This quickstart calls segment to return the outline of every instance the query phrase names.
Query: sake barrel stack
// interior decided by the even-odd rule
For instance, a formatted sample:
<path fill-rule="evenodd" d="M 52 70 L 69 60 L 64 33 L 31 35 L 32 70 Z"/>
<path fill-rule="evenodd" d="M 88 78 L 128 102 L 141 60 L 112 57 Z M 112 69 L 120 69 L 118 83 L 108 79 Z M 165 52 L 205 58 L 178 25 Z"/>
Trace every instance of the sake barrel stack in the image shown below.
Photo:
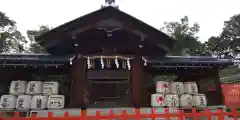
<path fill-rule="evenodd" d="M 64 108 L 65 99 L 64 95 L 50 95 L 48 99 L 48 101 L 47 105 L 48 109 L 59 109 Z"/>
<path fill-rule="evenodd" d="M 42 94 L 42 86 L 43 88 L 42 83 L 41 81 L 30 81 L 29 83 L 28 81 L 27 87 L 26 94 L 31 95 L 38 95 Z"/>
<path fill-rule="evenodd" d="M 194 95 L 193 96 L 193 103 L 196 108 L 205 108 L 207 105 L 207 100 L 205 95 L 203 94 L 196 94 Z"/>
<path fill-rule="evenodd" d="M 0 109 L 3 110 L 12 110 L 16 108 L 16 98 L 17 100 L 16 96 L 10 95 L 2 95 L 0 101 Z"/>
<path fill-rule="evenodd" d="M 18 95 L 25 94 L 26 90 L 26 83 L 28 82 L 25 81 L 20 80 L 16 81 L 12 81 L 10 85 L 10 88 L 9 93 L 12 95 Z"/>
<path fill-rule="evenodd" d="M 187 93 L 180 95 L 180 104 L 181 108 L 192 108 L 194 106 L 193 101 L 193 96 L 190 94 L 185 94 Z"/>
<path fill-rule="evenodd" d="M 166 95 L 165 96 L 165 100 L 164 100 L 167 107 L 174 107 L 172 108 L 176 107 L 179 107 L 179 98 L 177 94 L 168 94 Z"/>
<path fill-rule="evenodd" d="M 166 94 L 170 93 L 170 86 L 169 82 L 163 81 L 157 81 L 156 86 L 156 91 L 157 93 Z"/>
<path fill-rule="evenodd" d="M 179 105 L 179 98 L 177 94 L 167 94 L 165 97 L 165 102 L 168 110 L 170 114 L 174 114 L 178 113 Z M 176 117 L 170 117 L 170 120 L 177 120 L 180 118 Z"/>
<path fill-rule="evenodd" d="M 164 96 L 165 98 L 164 94 L 158 93 L 154 94 L 152 94 L 151 97 L 151 106 L 154 107 L 165 107 L 165 104 L 164 99 L 165 99 Z"/>
<path fill-rule="evenodd" d="M 33 96 L 31 103 L 31 109 L 40 110 L 38 109 L 43 109 L 47 108 L 48 96 L 38 95 L 34 95 L 36 96 Z"/>
<path fill-rule="evenodd" d="M 59 83 L 57 82 L 43 82 L 43 83 L 42 87 L 43 85 L 42 89 L 43 87 L 42 94 L 45 95 L 58 95 L 59 93 Z"/>
<path fill-rule="evenodd" d="M 165 94 L 166 94 L 170 93 L 170 89 L 169 82 L 163 81 L 157 81 L 156 84 L 156 94 L 152 94 L 151 97 L 151 106 L 154 107 L 165 107 L 165 101 L 164 103 L 165 98 Z"/>
<path fill-rule="evenodd" d="M 171 82 L 170 85 L 170 90 L 171 94 L 178 94 L 179 95 L 184 94 L 184 87 L 183 82 Z"/>
<path fill-rule="evenodd" d="M 184 82 L 184 87 L 185 93 L 190 94 L 198 94 L 198 88 L 196 82 Z"/>
<path fill-rule="evenodd" d="M 32 97 L 29 95 L 19 95 L 17 99 L 16 105 L 16 109 L 21 110 L 29 110 L 30 109 L 31 99 Z"/>

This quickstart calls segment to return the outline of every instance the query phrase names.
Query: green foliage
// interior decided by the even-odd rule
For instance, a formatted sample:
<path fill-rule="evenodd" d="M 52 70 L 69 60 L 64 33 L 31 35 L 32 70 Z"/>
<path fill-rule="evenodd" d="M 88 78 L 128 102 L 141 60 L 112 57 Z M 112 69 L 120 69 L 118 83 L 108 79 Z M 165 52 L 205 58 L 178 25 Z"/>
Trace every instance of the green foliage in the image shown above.
<path fill-rule="evenodd" d="M 189 25 L 189 21 L 187 16 L 186 16 L 182 18 L 180 22 L 165 22 L 164 24 L 165 26 L 160 29 L 166 32 L 166 33 L 177 40 L 177 42 L 174 48 L 171 53 L 171 55 L 196 55 L 198 50 L 201 48 L 201 44 L 199 40 L 198 42 L 198 38 L 197 34 L 199 31 L 200 26 L 196 23 L 192 26 Z"/>
<path fill-rule="evenodd" d="M 0 11 L 0 52 L 26 52 L 41 53 L 45 53 L 44 49 L 35 41 L 35 37 L 39 36 L 44 33 L 50 30 L 51 29 L 47 26 L 43 26 L 45 25 L 40 26 L 38 30 L 28 30 L 27 33 L 28 40 L 23 36 L 22 36 L 21 32 L 17 30 L 16 23 L 16 22 L 10 19 L 10 18 Z M 29 43 L 29 47 L 27 46 L 28 44 L 26 43 Z"/>
<path fill-rule="evenodd" d="M 0 11 L 0 52 L 24 52 L 24 44 L 28 43 L 27 42 L 26 40 L 17 29 L 16 25 L 16 22 L 12 20 L 8 17 L 4 13 Z"/>
<path fill-rule="evenodd" d="M 218 56 L 219 57 L 225 56 L 227 55 L 233 57 L 238 55 L 239 54 L 240 40 L 240 14 L 232 16 L 229 20 L 224 22 L 224 26 L 223 30 L 219 36 L 215 37 L 210 37 L 208 41 L 206 43 L 205 41 L 206 45 L 205 47 L 214 54 Z"/>
<path fill-rule="evenodd" d="M 224 26 L 225 26 L 221 34 L 222 40 L 225 43 L 223 44 L 227 44 L 230 46 L 224 46 L 227 47 L 232 50 L 233 53 L 237 52 L 239 47 L 240 47 L 240 41 L 239 43 L 240 33 L 240 14 L 236 15 L 235 15 L 230 18 L 230 20 L 226 21 L 225 22 Z"/>
<path fill-rule="evenodd" d="M 46 52 L 35 40 L 35 38 L 43 34 L 44 33 L 49 31 L 51 29 L 47 26 L 41 25 L 43 26 L 40 26 L 38 30 L 28 30 L 27 33 L 30 43 L 30 47 L 28 51 L 30 52 L 37 53 L 46 53 Z"/>
<path fill-rule="evenodd" d="M 213 36 L 209 38 L 208 41 L 207 41 L 203 43 L 203 47 L 201 48 L 203 48 L 202 52 L 205 52 L 210 54 L 213 55 L 217 56 L 217 57 L 221 58 L 222 55 L 224 55 L 224 48 L 220 47 L 218 47 L 221 43 L 220 37 L 215 37 Z"/>

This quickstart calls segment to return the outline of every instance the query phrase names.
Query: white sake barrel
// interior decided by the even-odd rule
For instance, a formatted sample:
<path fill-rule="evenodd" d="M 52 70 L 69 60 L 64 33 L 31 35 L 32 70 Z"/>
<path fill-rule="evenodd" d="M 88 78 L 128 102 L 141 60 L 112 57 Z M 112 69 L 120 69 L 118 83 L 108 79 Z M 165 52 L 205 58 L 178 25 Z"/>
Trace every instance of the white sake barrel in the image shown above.
<path fill-rule="evenodd" d="M 42 82 L 40 81 L 30 81 L 29 83 L 28 81 L 27 88 L 27 89 L 26 93 L 30 95 L 37 94 L 41 94 L 42 92 Z"/>
<path fill-rule="evenodd" d="M 45 96 L 39 95 L 37 96 L 33 96 L 31 103 L 31 109 L 43 109 L 47 108 L 47 106 L 48 96 Z"/>
<path fill-rule="evenodd" d="M 164 107 L 165 105 L 164 99 L 165 99 L 163 94 L 155 93 L 157 94 L 152 94 L 151 97 L 151 106 L 156 107 L 160 107 L 160 106 Z"/>
<path fill-rule="evenodd" d="M 26 83 L 28 82 L 24 81 L 19 81 L 21 80 L 17 81 L 12 81 L 10 85 L 10 88 L 9 93 L 13 95 L 15 95 L 24 94 L 26 90 Z"/>
<path fill-rule="evenodd" d="M 193 102 L 195 106 L 195 107 L 199 108 L 203 108 L 207 106 L 207 100 L 205 95 L 203 94 L 197 94 L 193 96 Z"/>
<path fill-rule="evenodd" d="M 48 106 L 47 104 L 48 109 L 59 109 L 64 108 L 64 106 L 65 100 L 64 95 L 50 95 L 48 99 Z"/>
<path fill-rule="evenodd" d="M 183 94 L 184 92 L 184 87 L 183 82 L 172 82 L 170 85 L 170 89 L 171 93 L 176 94 Z"/>
<path fill-rule="evenodd" d="M 196 82 L 185 82 L 184 85 L 185 93 L 192 94 L 197 94 L 198 92 L 198 88 Z"/>
<path fill-rule="evenodd" d="M 0 109 L 6 110 L 10 110 L 15 109 L 16 105 L 16 97 L 12 95 L 3 95 L 1 96 L 0 105 Z"/>
<path fill-rule="evenodd" d="M 166 106 L 171 107 L 178 107 L 179 105 L 179 98 L 177 94 L 168 94 L 166 95 L 165 96 L 165 102 Z"/>
<path fill-rule="evenodd" d="M 193 96 L 189 94 L 182 94 L 180 97 L 180 106 L 183 108 L 192 108 L 193 106 Z"/>
<path fill-rule="evenodd" d="M 16 109 L 21 110 L 26 110 L 30 109 L 31 100 L 31 96 L 29 95 L 22 95 L 18 96 L 18 98 L 16 104 Z"/>
<path fill-rule="evenodd" d="M 166 93 L 164 94 L 169 93 L 170 93 L 170 89 L 169 82 L 163 81 L 157 81 L 156 86 L 156 92 L 159 93 Z"/>
<path fill-rule="evenodd" d="M 57 95 L 59 92 L 59 83 L 57 82 L 44 82 L 43 85 L 43 89 L 42 94 L 47 95 Z"/>

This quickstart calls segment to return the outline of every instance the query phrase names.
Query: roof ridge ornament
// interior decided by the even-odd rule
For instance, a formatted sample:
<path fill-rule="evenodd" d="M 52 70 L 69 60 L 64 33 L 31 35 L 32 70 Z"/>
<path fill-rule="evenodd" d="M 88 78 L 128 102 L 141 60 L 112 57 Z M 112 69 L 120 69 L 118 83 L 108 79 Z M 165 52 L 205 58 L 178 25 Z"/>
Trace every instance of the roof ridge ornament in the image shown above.
<path fill-rule="evenodd" d="M 108 7 L 109 6 L 119 9 L 119 7 L 120 6 L 116 5 L 115 0 L 105 0 L 105 4 L 100 6 L 102 7 L 100 8 Z"/>

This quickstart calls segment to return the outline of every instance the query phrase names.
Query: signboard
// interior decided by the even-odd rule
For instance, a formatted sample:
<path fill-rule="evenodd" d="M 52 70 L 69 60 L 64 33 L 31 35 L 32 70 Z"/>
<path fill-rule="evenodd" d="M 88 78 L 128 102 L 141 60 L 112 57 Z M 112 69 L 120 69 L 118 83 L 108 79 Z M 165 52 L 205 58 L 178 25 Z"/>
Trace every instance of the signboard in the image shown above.
<path fill-rule="evenodd" d="M 222 93 L 223 91 L 225 105 L 227 105 L 229 107 L 236 108 L 240 107 L 240 84 L 223 84 L 221 85 L 222 89 Z"/>

